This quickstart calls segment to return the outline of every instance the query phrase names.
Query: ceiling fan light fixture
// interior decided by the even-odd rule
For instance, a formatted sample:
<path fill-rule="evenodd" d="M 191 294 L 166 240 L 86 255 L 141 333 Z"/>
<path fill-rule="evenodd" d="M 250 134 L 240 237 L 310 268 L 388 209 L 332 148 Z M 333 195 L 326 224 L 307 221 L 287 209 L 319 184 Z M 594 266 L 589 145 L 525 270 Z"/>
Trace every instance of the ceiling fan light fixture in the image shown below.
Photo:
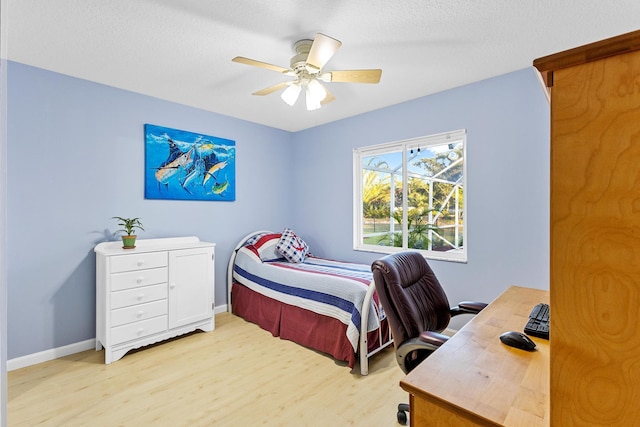
<path fill-rule="evenodd" d="M 282 92 L 281 97 L 285 103 L 291 106 L 295 104 L 298 98 L 301 91 L 300 85 L 296 82 L 291 84 Z"/>
<path fill-rule="evenodd" d="M 320 82 L 315 79 L 311 79 L 307 85 L 308 91 L 311 95 L 318 103 L 325 99 L 327 93 L 324 87 Z"/>
<path fill-rule="evenodd" d="M 308 111 L 316 110 L 321 108 L 321 102 L 327 97 L 327 92 L 323 85 L 315 79 L 312 79 L 307 82 L 306 87 L 306 102 Z"/>
<path fill-rule="evenodd" d="M 320 100 L 316 99 L 312 94 L 309 88 L 310 87 L 307 87 L 306 92 L 306 107 L 308 111 L 311 111 L 316 110 L 321 108 L 321 105 Z"/>

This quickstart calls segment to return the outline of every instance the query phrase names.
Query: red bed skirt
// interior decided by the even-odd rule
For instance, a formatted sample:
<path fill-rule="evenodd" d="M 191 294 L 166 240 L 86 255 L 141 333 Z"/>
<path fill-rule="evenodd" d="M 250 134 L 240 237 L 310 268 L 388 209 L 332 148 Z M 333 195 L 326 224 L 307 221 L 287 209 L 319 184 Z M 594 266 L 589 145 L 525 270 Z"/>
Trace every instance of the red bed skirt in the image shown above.
<path fill-rule="evenodd" d="M 347 325 L 336 319 L 278 301 L 258 293 L 234 281 L 232 287 L 232 307 L 233 313 L 250 322 L 255 323 L 273 335 L 328 354 L 338 360 L 348 362 L 349 367 L 354 368 L 356 356 L 351 345 L 346 336 Z M 370 350 L 379 346 L 378 330 L 368 333 L 368 346 Z M 383 341 L 388 340 L 388 327 L 383 327 L 384 332 Z"/>

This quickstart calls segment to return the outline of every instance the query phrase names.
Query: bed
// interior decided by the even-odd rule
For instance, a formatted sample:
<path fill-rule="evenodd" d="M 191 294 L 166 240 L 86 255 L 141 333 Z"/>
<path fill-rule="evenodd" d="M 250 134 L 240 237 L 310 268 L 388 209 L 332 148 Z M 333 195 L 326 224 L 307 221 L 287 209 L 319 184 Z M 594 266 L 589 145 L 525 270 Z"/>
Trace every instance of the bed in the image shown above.
<path fill-rule="evenodd" d="M 328 354 L 337 360 L 347 362 L 352 369 L 359 358 L 361 375 L 367 375 L 369 358 L 393 343 L 384 313 L 378 302 L 369 265 L 346 262 L 317 257 L 309 253 L 308 245 L 288 227 L 281 233 L 263 230 L 247 234 L 236 246 L 229 261 L 227 274 L 228 288 L 228 310 L 270 332 L 273 336 L 292 341 L 315 350 Z"/>

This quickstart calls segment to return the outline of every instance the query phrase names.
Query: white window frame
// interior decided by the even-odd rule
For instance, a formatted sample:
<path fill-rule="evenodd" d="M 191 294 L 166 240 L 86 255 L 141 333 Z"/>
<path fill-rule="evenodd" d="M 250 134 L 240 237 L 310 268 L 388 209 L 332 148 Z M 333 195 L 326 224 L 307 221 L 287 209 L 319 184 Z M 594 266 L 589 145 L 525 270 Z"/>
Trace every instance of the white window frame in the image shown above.
<path fill-rule="evenodd" d="M 362 172 L 363 168 L 362 159 L 373 155 L 387 153 L 391 151 L 402 151 L 402 180 L 404 184 L 408 182 L 407 154 L 412 148 L 446 144 L 452 141 L 462 141 L 463 145 L 463 201 L 463 248 L 453 251 L 441 251 L 418 249 L 409 249 L 421 252 L 425 258 L 466 263 L 468 243 L 467 237 L 468 221 L 467 186 L 467 146 L 466 129 L 459 130 L 406 140 L 372 146 L 354 148 L 353 153 L 353 189 L 354 193 L 353 220 L 353 250 L 390 254 L 407 250 L 408 223 L 407 218 L 408 210 L 406 205 L 408 201 L 407 193 L 408 185 L 403 186 L 403 247 L 374 245 L 364 243 L 363 219 L 363 204 L 362 199 L 363 185 Z"/>

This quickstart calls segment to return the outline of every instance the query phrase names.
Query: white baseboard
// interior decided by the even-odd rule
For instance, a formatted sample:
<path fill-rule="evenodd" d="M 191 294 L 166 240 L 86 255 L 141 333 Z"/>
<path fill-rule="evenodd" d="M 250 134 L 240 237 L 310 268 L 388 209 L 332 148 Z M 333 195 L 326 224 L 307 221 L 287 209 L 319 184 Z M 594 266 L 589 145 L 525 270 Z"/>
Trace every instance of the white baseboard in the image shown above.
<path fill-rule="evenodd" d="M 7 371 L 10 371 L 48 361 L 67 356 L 73 354 L 91 349 L 95 349 L 95 339 L 90 339 L 88 340 L 36 353 L 7 360 Z"/>
<path fill-rule="evenodd" d="M 7 371 L 11 371 L 41 363 L 91 349 L 95 349 L 95 339 L 91 339 L 57 348 L 47 350 L 32 354 L 7 360 Z M 227 304 L 219 306 L 216 306 L 214 310 L 214 314 L 223 313 L 227 311 Z"/>

